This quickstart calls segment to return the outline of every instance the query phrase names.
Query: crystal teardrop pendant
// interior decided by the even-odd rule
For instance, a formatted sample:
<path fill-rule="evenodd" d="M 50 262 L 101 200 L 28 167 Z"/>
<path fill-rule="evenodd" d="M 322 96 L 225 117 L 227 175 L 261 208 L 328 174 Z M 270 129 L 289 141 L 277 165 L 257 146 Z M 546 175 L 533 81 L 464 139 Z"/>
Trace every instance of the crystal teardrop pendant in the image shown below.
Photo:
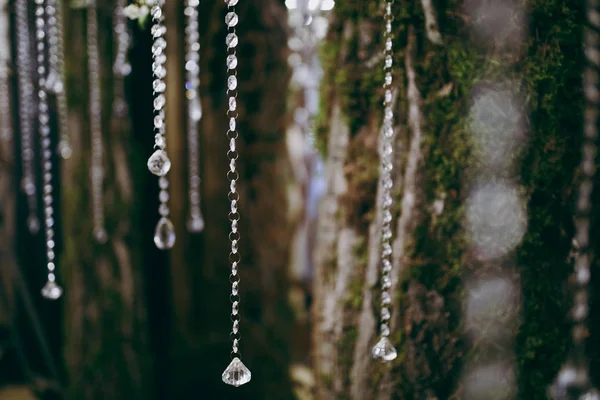
<path fill-rule="evenodd" d="M 41 293 L 44 298 L 51 300 L 56 300 L 62 296 L 63 290 L 60 286 L 58 286 L 56 282 L 52 281 L 47 281 L 47 282 L 43 288 L 42 287 Z"/>
<path fill-rule="evenodd" d="M 194 233 L 199 233 L 203 231 L 204 229 L 205 223 L 202 217 L 200 216 L 198 217 L 190 217 L 187 223 L 187 228 L 189 232 Z"/>
<path fill-rule="evenodd" d="M 163 176 L 167 174 L 171 167 L 171 163 L 165 151 L 159 149 L 154 152 L 148 160 L 147 164 L 149 171 L 155 175 L 159 176 Z"/>
<path fill-rule="evenodd" d="M 174 227 L 172 222 L 167 218 L 163 217 L 158 221 L 155 232 L 154 239 L 155 244 L 158 249 L 165 250 L 173 248 L 176 238 Z"/>
<path fill-rule="evenodd" d="M 397 352 L 387 337 L 383 336 L 372 349 L 372 354 L 373 358 L 379 359 L 383 361 L 390 361 L 394 360 L 397 356 Z"/>
<path fill-rule="evenodd" d="M 238 357 L 235 357 L 228 366 L 225 370 L 222 375 L 222 379 L 224 383 L 237 387 L 238 387 L 251 381 L 251 374 L 250 370 L 246 367 Z"/>

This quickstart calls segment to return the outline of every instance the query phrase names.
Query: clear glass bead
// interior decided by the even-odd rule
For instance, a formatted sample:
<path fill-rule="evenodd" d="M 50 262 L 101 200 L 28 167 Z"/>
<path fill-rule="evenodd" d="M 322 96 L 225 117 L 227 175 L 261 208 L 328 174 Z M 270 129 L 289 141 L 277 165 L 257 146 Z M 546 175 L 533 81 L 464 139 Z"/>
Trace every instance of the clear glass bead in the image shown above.
<path fill-rule="evenodd" d="M 231 111 L 235 111 L 237 109 L 237 105 L 236 98 L 234 97 L 230 97 L 229 100 L 229 110 Z"/>
<path fill-rule="evenodd" d="M 162 176 L 159 180 L 159 187 L 162 189 L 167 189 L 169 186 L 169 182 L 167 178 L 163 177 Z"/>
<path fill-rule="evenodd" d="M 157 38 L 154 42 L 152 48 L 152 53 L 156 55 L 161 54 L 166 47 L 167 44 L 165 39 L 161 38 Z"/>
<path fill-rule="evenodd" d="M 230 27 L 232 27 L 236 26 L 239 20 L 237 14 L 234 12 L 230 12 L 226 15 L 225 20 L 226 24 Z"/>
<path fill-rule="evenodd" d="M 236 129 L 236 119 L 232 117 L 229 122 L 229 130 L 231 131 L 235 131 Z"/>
<path fill-rule="evenodd" d="M 234 55 L 229 55 L 227 58 L 226 62 L 227 66 L 229 69 L 233 69 L 237 67 L 238 63 L 237 57 Z"/>
<path fill-rule="evenodd" d="M 228 89 L 231 90 L 235 90 L 237 87 L 237 77 L 233 75 L 232 75 L 230 76 L 229 76 L 227 81 Z"/>
<path fill-rule="evenodd" d="M 165 91 L 166 87 L 166 86 L 165 82 L 159 79 L 155 79 L 153 82 L 153 90 L 156 92 L 161 93 Z"/>
<path fill-rule="evenodd" d="M 175 231 L 173 224 L 168 218 L 162 217 L 158 222 L 155 230 L 154 239 L 155 244 L 158 249 L 163 250 L 167 250 L 173 248 L 176 240 Z"/>
<path fill-rule="evenodd" d="M 385 68 L 391 68 L 393 63 L 392 57 L 389 55 L 387 55 L 385 59 Z"/>
<path fill-rule="evenodd" d="M 385 47 L 387 51 L 393 50 L 392 49 L 392 42 L 391 38 L 387 38 L 386 41 Z"/>
<path fill-rule="evenodd" d="M 28 229 L 31 234 L 36 234 L 39 232 L 40 226 L 40 222 L 36 215 L 32 215 L 27 218 L 27 225 Z"/>
<path fill-rule="evenodd" d="M 250 370 L 246 367 L 238 357 L 235 357 L 228 366 L 222 374 L 222 378 L 223 382 L 234 387 L 238 387 L 247 383 L 251 381 L 251 374 Z"/>
<path fill-rule="evenodd" d="M 386 336 L 380 338 L 376 345 L 372 349 L 372 354 L 373 358 L 378 359 L 382 361 L 391 361 L 397 358 L 397 351 Z"/>
<path fill-rule="evenodd" d="M 203 113 L 202 106 L 200 101 L 196 99 L 196 100 L 191 101 L 189 105 L 189 114 L 190 118 L 194 121 L 200 121 L 202 117 Z"/>
<path fill-rule="evenodd" d="M 157 25 L 152 26 L 151 31 L 151 35 L 152 33 L 153 37 L 159 37 L 165 34 L 166 34 L 166 27 L 162 25 L 157 24 Z"/>
<path fill-rule="evenodd" d="M 106 243 L 108 239 L 108 235 L 105 229 L 101 227 L 102 228 L 96 228 L 93 233 L 94 238 L 98 244 L 104 244 Z"/>
<path fill-rule="evenodd" d="M 171 163 L 165 151 L 161 150 L 156 150 L 148 160 L 147 164 L 149 171 L 155 175 L 159 176 L 163 176 L 167 174 L 171 167 Z"/>
<path fill-rule="evenodd" d="M 45 88 L 52 93 L 56 94 L 63 93 L 64 87 L 60 74 L 54 69 L 50 69 L 50 70 L 46 79 Z"/>
<path fill-rule="evenodd" d="M 387 305 L 391 303 L 391 297 L 389 293 L 387 292 L 383 292 L 381 298 L 381 300 L 382 304 Z"/>
<path fill-rule="evenodd" d="M 155 110 L 159 110 L 163 108 L 164 107 L 166 103 L 166 99 L 164 95 L 161 94 L 154 99 L 154 103 L 153 103 Z"/>
<path fill-rule="evenodd" d="M 237 5 L 238 1 L 239 0 L 225 0 L 225 4 L 230 7 Z"/>
<path fill-rule="evenodd" d="M 58 145 L 58 151 L 63 159 L 69 159 L 72 155 L 72 148 L 70 144 L 67 140 L 61 140 Z"/>
<path fill-rule="evenodd" d="M 41 293 L 44 298 L 51 300 L 56 300 L 60 298 L 62 296 L 63 290 L 55 281 L 52 281 L 48 280 L 44 287 L 42 288 Z"/>
<path fill-rule="evenodd" d="M 382 320 L 389 320 L 391 316 L 388 308 L 382 308 L 381 312 L 381 316 Z"/>
<path fill-rule="evenodd" d="M 238 36 L 234 33 L 229 33 L 226 37 L 226 43 L 228 47 L 232 48 L 237 46 L 238 42 Z"/>
<path fill-rule="evenodd" d="M 187 224 L 187 228 L 189 232 L 194 233 L 199 233 L 203 231 L 205 226 L 205 224 L 204 219 L 200 216 L 192 216 L 188 219 Z"/>

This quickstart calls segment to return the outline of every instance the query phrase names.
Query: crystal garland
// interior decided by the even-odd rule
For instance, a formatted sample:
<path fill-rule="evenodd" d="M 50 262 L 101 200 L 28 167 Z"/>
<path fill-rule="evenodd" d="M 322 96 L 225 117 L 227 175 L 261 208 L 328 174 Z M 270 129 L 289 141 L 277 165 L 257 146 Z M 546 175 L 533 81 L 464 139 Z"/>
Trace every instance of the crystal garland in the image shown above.
<path fill-rule="evenodd" d="M 21 161 L 22 175 L 21 188 L 26 195 L 28 211 L 27 224 L 30 233 L 35 234 L 40 230 L 40 223 L 37 213 L 38 208 L 37 199 L 36 176 L 34 167 L 35 163 L 34 138 L 34 127 L 33 123 L 35 102 L 34 101 L 34 87 L 31 75 L 33 71 L 30 49 L 31 49 L 27 0 L 17 0 L 15 7 L 16 15 L 17 67 L 19 98 L 19 119 L 21 150 Z"/>
<path fill-rule="evenodd" d="M 104 152 L 102 134 L 102 115 L 100 79 L 100 67 L 101 63 L 99 51 L 98 34 L 98 28 L 97 1 L 92 1 L 87 8 L 87 41 L 88 63 L 89 89 L 91 160 L 90 170 L 91 176 L 92 219 L 93 225 L 93 236 L 96 241 L 101 244 L 106 242 L 108 238 L 104 223 L 104 212 L 103 189 L 104 176 L 103 157 Z"/>
<path fill-rule="evenodd" d="M 72 151 L 68 127 L 68 111 L 66 91 L 64 85 L 65 80 L 64 61 L 64 50 L 63 41 L 64 31 L 63 27 L 62 4 L 60 0 L 49 0 L 46 8 L 48 29 L 47 28 L 48 42 L 48 57 L 49 69 L 46 81 L 46 89 L 51 93 L 55 94 L 57 103 L 58 124 L 60 137 L 58 147 L 58 151 L 63 159 L 68 159 L 72 156 Z"/>
<path fill-rule="evenodd" d="M 159 210 L 161 217 L 157 224 L 154 237 L 155 246 L 162 250 L 170 249 L 174 246 L 176 238 L 173 224 L 169 218 L 170 211 L 168 205 L 169 196 L 168 189 L 169 183 L 166 175 L 170 169 L 171 163 L 165 150 L 166 146 L 165 133 L 165 112 L 166 98 L 164 94 L 166 87 L 165 79 L 167 71 L 164 65 L 167 59 L 165 52 L 167 43 L 164 37 L 166 33 L 162 8 L 165 0 L 159 0 L 152 7 L 150 12 L 153 22 L 151 33 L 154 39 L 152 47 L 153 62 L 152 69 L 154 77 L 153 86 L 154 99 L 153 103 L 154 111 L 155 145 L 156 150 L 149 159 L 147 165 L 151 173 L 160 177 L 159 182 L 160 191 L 159 196 L 160 203 Z"/>
<path fill-rule="evenodd" d="M 114 22 L 113 39 L 116 46 L 116 54 L 113 66 L 114 81 L 113 86 L 113 94 L 112 117 L 118 119 L 125 118 L 128 114 L 128 107 L 125 95 L 125 77 L 129 76 L 132 70 L 131 64 L 128 62 L 127 57 L 131 42 L 131 38 L 127 23 L 127 18 L 124 14 L 124 10 L 127 0 L 117 0 L 114 16 Z"/>
<path fill-rule="evenodd" d="M 600 22 L 598 18 L 600 9 L 598 0 L 586 0 L 587 24 L 584 37 L 584 46 L 587 64 L 583 79 L 583 91 L 585 98 L 584 126 L 581 164 L 580 169 L 582 175 L 579 186 L 576 207 L 574 249 L 574 292 L 573 305 L 570 314 L 572 321 L 572 353 L 569 359 L 559 372 L 554 383 L 549 389 L 549 395 L 555 400 L 600 400 L 600 392 L 591 384 L 585 348 L 587 333 L 587 320 L 589 313 L 589 284 L 591 276 L 590 266 L 592 258 L 590 248 L 590 219 L 592 207 L 592 195 L 596 170 L 599 104 L 600 100 L 599 83 L 600 51 L 598 45 L 600 41 Z"/>
<path fill-rule="evenodd" d="M 240 297 L 239 292 L 239 283 L 240 279 L 238 268 L 241 258 L 238 248 L 240 237 L 238 224 L 240 217 L 238 209 L 239 195 L 237 188 L 237 182 L 239 175 L 236 162 L 239 156 L 236 146 L 236 140 L 239 135 L 237 129 L 237 119 L 238 115 L 237 108 L 237 70 L 238 60 L 236 50 L 238 43 L 238 37 L 235 30 L 239 20 L 235 7 L 239 0 L 224 0 L 229 9 L 225 19 L 227 27 L 226 44 L 228 53 L 226 64 L 228 72 L 227 85 L 229 128 L 227 132 L 227 137 L 230 143 L 227 155 L 230 162 L 227 176 L 230 182 L 230 191 L 228 197 L 231 204 L 231 210 L 229 217 L 231 224 L 231 232 L 229 236 L 231 243 L 231 251 L 229 257 L 231 268 L 230 280 L 232 284 L 232 291 L 230 297 L 232 304 L 231 318 L 233 325 L 230 337 L 233 342 L 231 355 L 233 359 L 222 374 L 223 383 L 238 387 L 247 383 L 251 380 L 251 373 L 241 360 L 241 353 L 238 348 L 241 337 L 239 330 L 240 315 L 239 310 Z"/>
<path fill-rule="evenodd" d="M 35 16 L 37 59 L 38 67 L 38 112 L 40 147 L 42 156 L 43 178 L 43 196 L 45 229 L 46 236 L 47 276 L 48 280 L 41 292 L 44 297 L 48 299 L 55 300 L 61 296 L 63 291 L 56 283 L 55 269 L 54 236 L 54 218 L 52 173 L 51 148 L 51 141 L 50 134 L 51 132 L 46 81 L 45 32 L 45 21 L 44 17 L 45 13 L 46 5 L 44 0 L 35 0 L 36 5 Z"/>
<path fill-rule="evenodd" d="M 392 295 L 391 290 L 392 286 L 391 277 L 392 265 L 391 260 L 392 248 L 391 244 L 392 236 L 391 224 L 392 220 L 391 207 L 393 203 L 391 190 L 393 185 L 391 173 L 393 165 L 393 143 L 392 139 L 394 134 L 393 125 L 394 114 L 392 108 L 392 74 L 391 70 L 393 63 L 392 22 L 393 17 L 391 9 L 392 0 L 385 0 L 385 29 L 384 34 L 385 38 L 384 63 L 385 78 L 384 83 L 385 94 L 384 101 L 384 122 L 380 142 L 380 154 L 381 162 L 380 169 L 382 194 L 381 198 L 382 204 L 381 239 L 382 252 L 381 259 L 381 279 L 382 285 L 380 319 L 380 339 L 372 349 L 372 356 L 382 361 L 393 361 L 397 356 L 397 352 L 389 340 L 390 329 L 388 323 L 391 317 L 390 308 Z"/>
<path fill-rule="evenodd" d="M 201 200 L 199 166 L 199 152 L 198 123 L 202 117 L 202 108 L 199 90 L 200 80 L 200 69 L 199 65 L 200 51 L 198 13 L 199 0 L 187 0 L 186 7 L 184 12 L 187 18 L 187 25 L 185 29 L 186 42 L 187 50 L 185 67 L 186 71 L 186 95 L 188 110 L 188 122 L 187 126 L 188 142 L 188 168 L 189 190 L 189 213 L 187 225 L 188 231 L 194 233 L 202 232 L 204 228 L 204 221 L 201 209 Z"/>

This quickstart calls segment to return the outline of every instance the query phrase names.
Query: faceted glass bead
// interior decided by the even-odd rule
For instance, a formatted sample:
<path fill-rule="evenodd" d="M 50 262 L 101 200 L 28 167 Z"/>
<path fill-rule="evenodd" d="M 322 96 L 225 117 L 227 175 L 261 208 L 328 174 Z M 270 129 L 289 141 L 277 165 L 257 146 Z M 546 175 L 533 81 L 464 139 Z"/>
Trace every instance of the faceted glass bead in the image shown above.
<path fill-rule="evenodd" d="M 389 54 L 385 59 L 385 67 L 387 68 L 391 68 L 393 63 L 392 58 Z"/>
<path fill-rule="evenodd" d="M 167 217 L 162 217 L 158 222 L 156 228 L 154 237 L 154 241 L 157 248 L 161 250 L 167 250 L 173 248 L 176 238 L 174 227 L 171 221 Z"/>
<path fill-rule="evenodd" d="M 230 97 L 229 100 L 229 110 L 231 111 L 235 111 L 237 107 L 237 103 L 235 97 Z"/>
<path fill-rule="evenodd" d="M 378 359 L 382 361 L 390 361 L 394 360 L 397 356 L 397 352 L 387 337 L 382 337 L 372 349 L 372 354 L 373 358 Z"/>
<path fill-rule="evenodd" d="M 239 0 L 225 0 L 226 5 L 232 7 L 230 6 L 234 6 L 237 5 L 238 1 Z"/>
<path fill-rule="evenodd" d="M 238 17 L 236 13 L 234 12 L 229 12 L 226 16 L 225 20 L 226 24 L 230 27 L 233 27 L 237 25 L 238 21 Z"/>
<path fill-rule="evenodd" d="M 163 176 L 167 174 L 171 167 L 171 163 L 165 151 L 161 150 L 156 150 L 148 160 L 147 164 L 149 171 L 155 175 L 159 176 Z"/>
<path fill-rule="evenodd" d="M 392 75 L 389 71 L 387 74 L 386 72 L 385 81 L 386 85 L 391 85 L 392 81 Z"/>
<path fill-rule="evenodd" d="M 154 37 L 158 37 L 164 35 L 166 32 L 166 27 L 162 25 L 155 25 L 151 27 L 151 32 L 153 36 Z"/>
<path fill-rule="evenodd" d="M 188 231 L 192 233 L 199 233 L 203 231 L 204 229 L 205 223 L 202 217 L 198 216 L 199 217 L 191 217 L 188 219 L 187 226 Z"/>
<path fill-rule="evenodd" d="M 164 95 L 160 95 L 156 97 L 154 101 L 154 107 L 156 110 L 160 110 L 161 109 L 165 106 L 166 102 L 166 99 Z"/>
<path fill-rule="evenodd" d="M 60 286 L 58 286 L 56 282 L 52 281 L 47 281 L 47 282 L 43 288 L 42 287 L 41 293 L 44 298 L 52 300 L 55 300 L 61 297 L 63 290 Z"/>
<path fill-rule="evenodd" d="M 230 90 L 235 90 L 237 87 L 237 77 L 233 75 L 232 75 L 228 77 L 228 81 L 227 82 L 229 91 Z"/>
<path fill-rule="evenodd" d="M 226 43 L 228 47 L 236 47 L 238 43 L 238 38 L 236 34 L 235 33 L 231 33 L 226 36 Z"/>
<path fill-rule="evenodd" d="M 388 308 L 383 308 L 381 311 L 381 317 L 383 320 L 387 320 L 390 319 L 390 312 Z"/>
<path fill-rule="evenodd" d="M 234 55 L 229 55 L 227 58 L 226 62 L 227 66 L 229 69 L 233 69 L 237 67 L 238 63 L 237 57 Z"/>
<path fill-rule="evenodd" d="M 222 379 L 224 383 L 237 387 L 238 387 L 251 381 L 251 373 L 238 357 L 235 357 L 231 362 L 222 375 Z"/>

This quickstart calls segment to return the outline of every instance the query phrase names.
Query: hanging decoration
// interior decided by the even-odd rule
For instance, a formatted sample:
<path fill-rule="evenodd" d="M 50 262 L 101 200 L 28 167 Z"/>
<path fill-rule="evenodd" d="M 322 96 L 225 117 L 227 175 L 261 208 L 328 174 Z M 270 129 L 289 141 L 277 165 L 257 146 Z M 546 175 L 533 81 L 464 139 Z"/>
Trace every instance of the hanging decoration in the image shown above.
<path fill-rule="evenodd" d="M 238 114 L 237 109 L 237 71 L 238 61 L 236 51 L 238 43 L 238 37 L 236 33 L 236 28 L 239 19 L 235 7 L 239 0 L 224 0 L 229 9 L 225 19 L 227 27 L 226 43 L 228 54 L 226 60 L 226 64 L 228 72 L 227 85 L 229 128 L 227 132 L 227 137 L 230 143 L 227 155 L 230 162 L 227 176 L 230 181 L 230 191 L 228 196 L 231 203 L 231 208 L 229 216 L 231 223 L 231 232 L 229 236 L 231 243 L 231 251 L 229 258 L 231 265 L 230 281 L 232 282 L 232 291 L 230 297 L 232 304 L 231 320 L 233 321 L 233 328 L 230 336 L 233 341 L 231 356 L 232 360 L 221 376 L 224 383 L 237 387 L 247 383 L 251 380 L 251 371 L 242 363 L 239 348 L 241 337 L 239 330 L 240 317 L 239 312 L 240 297 L 239 292 L 239 283 L 240 279 L 238 269 L 241 258 L 238 249 L 240 237 L 238 224 L 240 217 L 238 209 L 239 195 L 236 185 L 239 178 L 239 174 L 236 163 L 239 155 L 236 146 L 236 140 L 239 134 L 236 127 Z"/>
<path fill-rule="evenodd" d="M 587 323 L 589 312 L 589 284 L 591 277 L 590 265 L 592 257 L 590 249 L 590 234 L 592 202 L 592 195 L 596 170 L 597 139 L 598 135 L 599 95 L 598 87 L 600 82 L 598 71 L 600 64 L 599 32 L 600 22 L 597 18 L 600 8 L 598 0 L 586 0 L 587 27 L 585 31 L 584 44 L 587 65 L 584 72 L 583 89 L 585 100 L 583 143 L 580 169 L 581 173 L 576 207 L 574 249 L 574 297 L 570 316 L 572 320 L 572 353 L 549 390 L 549 395 L 555 400 L 569 400 L 573 399 L 600 400 L 600 392 L 591 384 L 585 345 L 588 330 Z"/>
<path fill-rule="evenodd" d="M 125 78 L 131 74 L 132 67 L 128 60 L 128 54 L 131 41 L 131 35 L 128 27 L 127 18 L 124 13 L 124 10 L 127 0 L 117 0 L 114 15 L 114 27 L 113 31 L 114 37 L 114 42 L 116 46 L 116 53 L 113 65 L 113 94 L 112 117 L 118 119 L 124 119 L 128 114 L 128 107 L 125 94 Z"/>
<path fill-rule="evenodd" d="M 49 68 L 46 81 L 46 88 L 49 93 L 53 93 L 56 97 L 59 135 L 58 151 L 63 159 L 68 159 L 72 156 L 72 151 L 68 127 L 68 109 L 66 92 L 65 88 L 64 53 L 63 41 L 64 33 L 63 25 L 62 4 L 60 0 L 48 0 L 46 12 L 48 53 L 48 62 Z"/>
<path fill-rule="evenodd" d="M 164 0 L 158 0 L 151 8 L 150 13 L 152 20 L 151 33 L 154 39 L 152 47 L 153 62 L 152 69 L 154 77 L 153 86 L 154 99 L 153 103 L 154 111 L 155 145 L 156 150 L 149 159 L 147 165 L 151 173 L 160 177 L 159 182 L 160 192 L 159 197 L 160 203 L 159 212 L 161 216 L 156 227 L 154 238 L 155 245 L 162 250 L 170 249 L 174 246 L 176 238 L 174 227 L 169 218 L 170 211 L 168 205 L 169 195 L 168 190 L 169 182 L 166 176 L 172 166 L 165 150 L 166 146 L 165 131 L 165 112 L 166 98 L 164 94 L 166 87 L 165 78 L 167 72 L 165 66 L 167 57 L 165 51 L 167 44 L 165 39 L 166 29 L 164 23 L 163 10 Z"/>
<path fill-rule="evenodd" d="M 102 121 L 102 102 L 100 76 L 100 68 L 101 62 L 99 52 L 97 2 L 93 1 L 88 3 L 87 12 L 87 41 L 89 96 L 91 163 L 90 167 L 93 234 L 94 239 L 99 243 L 103 244 L 107 241 L 108 237 L 105 227 L 103 191 L 104 173 L 103 158 Z"/>
<path fill-rule="evenodd" d="M 188 146 L 189 212 L 187 227 L 188 231 L 194 233 L 202 232 L 204 228 L 204 221 L 201 209 L 201 200 L 199 162 L 199 152 L 198 123 L 202 117 L 202 109 L 199 89 L 200 81 L 200 68 L 199 64 L 200 56 L 199 28 L 198 15 L 199 0 L 187 0 L 184 12 L 187 19 L 185 33 L 187 50 L 186 57 L 186 95 L 188 110 L 188 122 L 187 126 Z"/>
<path fill-rule="evenodd" d="M 21 188 L 26 195 L 28 211 L 27 224 L 30 233 L 35 234 L 40 230 L 40 223 L 37 213 L 38 209 L 37 200 L 35 165 L 34 126 L 33 122 L 35 105 L 34 98 L 34 87 L 31 75 L 34 69 L 31 57 L 31 48 L 28 11 L 28 0 L 17 0 L 15 6 L 15 23 L 17 46 L 17 67 L 19 98 L 19 120 L 21 151 L 21 161 L 22 175 Z"/>
<path fill-rule="evenodd" d="M 380 139 L 380 168 L 382 193 L 381 197 L 382 205 L 381 238 L 382 253 L 381 258 L 381 283 L 380 338 L 372 350 L 372 356 L 382 361 L 393 361 L 397 356 L 397 352 L 389 339 L 390 332 L 389 321 L 391 317 L 390 308 L 392 296 L 392 283 L 391 279 L 392 265 L 391 261 L 392 247 L 391 243 L 392 237 L 391 223 L 392 219 L 391 209 L 392 203 L 392 192 L 393 143 L 392 139 L 394 132 L 393 127 L 394 113 L 392 107 L 392 74 L 391 70 L 393 62 L 392 23 L 393 16 L 391 10 L 392 0 L 385 0 L 385 25 L 384 36 L 385 40 L 384 63 L 385 80 L 384 85 L 385 93 L 384 104 L 384 120 L 382 132 Z"/>
<path fill-rule="evenodd" d="M 43 199 L 44 209 L 44 220 L 47 263 L 47 282 L 41 292 L 46 299 L 56 300 L 62 295 L 63 289 L 56 283 L 55 266 L 54 215 L 53 182 L 52 168 L 51 133 L 48 102 L 46 59 L 45 28 L 45 14 L 47 9 L 49 15 L 55 14 L 55 10 L 43 0 L 35 0 L 36 7 L 35 12 L 35 28 L 38 81 L 38 109 L 39 135 L 42 166 Z"/>

